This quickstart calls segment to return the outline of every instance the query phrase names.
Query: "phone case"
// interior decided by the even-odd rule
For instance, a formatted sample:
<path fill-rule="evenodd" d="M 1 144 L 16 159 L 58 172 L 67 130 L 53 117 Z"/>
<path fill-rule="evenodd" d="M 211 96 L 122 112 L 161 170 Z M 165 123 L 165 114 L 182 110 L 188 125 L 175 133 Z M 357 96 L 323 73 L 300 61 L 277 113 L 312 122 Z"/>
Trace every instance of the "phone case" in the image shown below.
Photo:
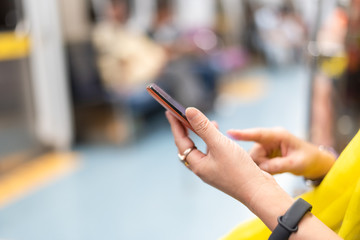
<path fill-rule="evenodd" d="M 187 119 L 185 113 L 185 107 L 184 107 L 170 96 L 165 91 L 155 84 L 149 84 L 151 85 L 147 86 L 147 90 L 151 95 L 156 100 L 166 109 L 170 111 L 171 115 L 172 114 L 188 128 L 193 131 L 194 131 Z"/>

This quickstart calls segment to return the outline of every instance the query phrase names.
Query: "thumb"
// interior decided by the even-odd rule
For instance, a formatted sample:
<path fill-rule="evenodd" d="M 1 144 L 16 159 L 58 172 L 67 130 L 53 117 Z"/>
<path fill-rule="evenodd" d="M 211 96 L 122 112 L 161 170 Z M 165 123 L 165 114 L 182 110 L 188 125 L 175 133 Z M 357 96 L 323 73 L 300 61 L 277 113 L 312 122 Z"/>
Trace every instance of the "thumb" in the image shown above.
<path fill-rule="evenodd" d="M 192 107 L 190 107 L 186 109 L 186 116 L 190 124 L 194 130 L 197 135 L 204 140 L 204 142 L 208 145 L 213 145 L 218 143 L 218 136 L 221 134 L 217 129 L 215 125 L 211 123 L 207 117 L 197 109 Z"/>
<path fill-rule="evenodd" d="M 273 158 L 258 165 L 261 169 L 271 174 L 276 174 L 286 172 L 290 170 L 289 167 L 289 163 L 288 165 L 289 160 L 283 157 L 275 157 L 277 158 Z"/>

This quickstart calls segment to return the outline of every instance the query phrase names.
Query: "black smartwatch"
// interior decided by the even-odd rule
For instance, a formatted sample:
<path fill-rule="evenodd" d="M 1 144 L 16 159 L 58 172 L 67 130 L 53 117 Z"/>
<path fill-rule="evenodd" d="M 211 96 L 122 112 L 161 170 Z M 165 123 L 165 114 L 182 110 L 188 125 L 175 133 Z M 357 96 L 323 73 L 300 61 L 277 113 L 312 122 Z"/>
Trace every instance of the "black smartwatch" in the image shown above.
<path fill-rule="evenodd" d="M 298 229 L 298 224 L 307 212 L 311 211 L 312 207 L 310 204 L 301 198 L 300 198 L 295 201 L 295 202 L 287 211 L 283 216 L 278 217 L 278 224 L 274 230 L 273 231 L 269 238 L 269 240 L 285 240 L 289 238 L 292 233 L 297 231 Z"/>

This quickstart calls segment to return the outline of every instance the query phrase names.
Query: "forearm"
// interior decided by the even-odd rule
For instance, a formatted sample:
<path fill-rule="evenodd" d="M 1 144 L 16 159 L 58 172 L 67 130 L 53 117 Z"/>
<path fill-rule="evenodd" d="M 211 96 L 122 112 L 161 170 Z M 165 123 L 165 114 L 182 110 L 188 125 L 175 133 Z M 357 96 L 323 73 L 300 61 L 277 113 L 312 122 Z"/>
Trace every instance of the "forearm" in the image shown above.
<path fill-rule="evenodd" d="M 286 193 L 276 182 L 271 180 L 259 187 L 253 196 L 250 198 L 248 203 L 245 203 L 253 213 L 257 215 L 272 232 L 278 223 L 276 219 L 280 216 L 284 215 L 285 213 L 295 201 L 295 200 Z M 290 238 L 291 240 L 306 239 L 342 239 L 338 236 L 329 228 L 313 215 L 308 212 L 300 222 L 298 226 L 299 230 L 295 233 L 291 234 Z"/>
<path fill-rule="evenodd" d="M 268 228 L 272 231 L 278 225 L 277 218 L 280 216 L 285 214 L 285 213 L 291 206 L 295 201 L 292 197 L 287 194 L 275 181 L 276 180 L 272 180 L 265 183 L 258 187 L 256 191 L 249 200 L 248 204 L 245 203 L 251 211 L 261 219 Z"/>
<path fill-rule="evenodd" d="M 334 240 L 342 239 L 333 231 L 329 228 L 317 218 L 317 217 L 310 213 L 307 213 L 300 222 L 298 226 L 298 231 L 292 234 L 291 235 L 289 239 L 292 240 L 301 240 L 306 239 L 317 240 L 321 240 L 325 239 Z"/>

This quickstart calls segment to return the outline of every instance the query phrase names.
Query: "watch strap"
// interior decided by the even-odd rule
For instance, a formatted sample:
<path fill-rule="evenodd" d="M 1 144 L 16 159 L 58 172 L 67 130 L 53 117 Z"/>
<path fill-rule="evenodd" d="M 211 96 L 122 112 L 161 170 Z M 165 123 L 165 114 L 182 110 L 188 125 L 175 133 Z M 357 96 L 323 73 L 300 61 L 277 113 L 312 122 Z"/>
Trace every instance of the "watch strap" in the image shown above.
<path fill-rule="evenodd" d="M 278 224 L 272 233 L 269 238 L 269 240 L 283 240 L 288 239 L 290 235 L 298 230 L 298 224 L 306 213 L 310 211 L 311 211 L 312 207 L 310 204 L 301 198 L 300 198 L 295 201 L 295 202 L 288 210 L 283 216 L 278 217 Z"/>

